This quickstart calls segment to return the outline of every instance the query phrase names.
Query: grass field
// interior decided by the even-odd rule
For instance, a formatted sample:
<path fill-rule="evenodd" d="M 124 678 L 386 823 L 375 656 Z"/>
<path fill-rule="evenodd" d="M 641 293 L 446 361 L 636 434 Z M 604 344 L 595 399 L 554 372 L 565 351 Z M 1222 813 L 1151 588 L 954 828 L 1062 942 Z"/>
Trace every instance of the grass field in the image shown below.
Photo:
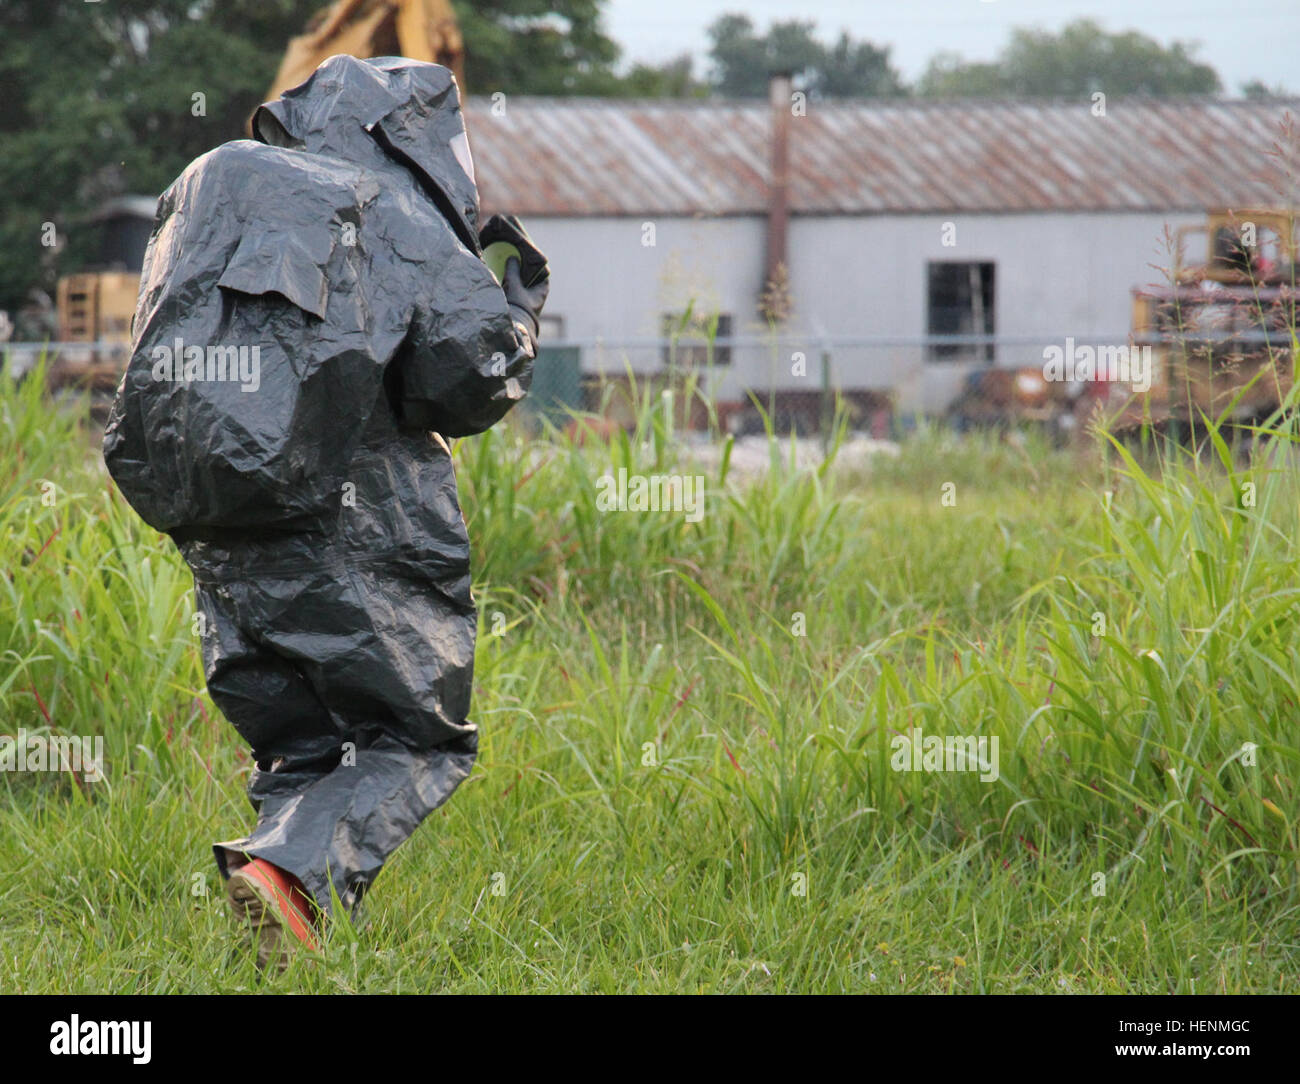
<path fill-rule="evenodd" d="M 476 772 L 389 863 L 355 927 L 336 925 L 324 954 L 262 981 L 232 933 L 208 846 L 249 826 L 246 750 L 206 697 L 191 620 L 190 576 L 168 540 L 143 525 L 112 490 L 79 412 L 45 404 L 29 385 L 0 388 L 0 651 L 0 730 L 104 736 L 107 781 L 87 784 L 57 773 L 0 773 L 0 991 L 215 992 L 267 988 L 316 992 L 1252 992 L 1300 990 L 1300 485 L 1288 431 L 1262 441 L 1247 464 L 1211 442 L 1198 457 L 1096 443 L 1074 451 L 925 432 L 865 470 L 791 470 L 777 441 L 770 473 L 745 485 L 716 469 L 700 523 L 671 513 L 599 512 L 595 480 L 608 469 L 668 473 L 679 450 L 649 405 L 633 438 L 532 441 L 507 426 L 456 447 L 481 611 L 474 717 L 483 734 Z M 998 738 L 1000 773 L 894 771 L 892 740 L 912 727 L 926 735 Z"/>

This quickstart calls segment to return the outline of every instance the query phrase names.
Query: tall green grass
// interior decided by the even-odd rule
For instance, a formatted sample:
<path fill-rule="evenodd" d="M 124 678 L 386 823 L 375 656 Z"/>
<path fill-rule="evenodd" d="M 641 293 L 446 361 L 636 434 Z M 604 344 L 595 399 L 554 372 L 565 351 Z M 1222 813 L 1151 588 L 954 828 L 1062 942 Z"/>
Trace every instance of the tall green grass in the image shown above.
<path fill-rule="evenodd" d="M 1202 453 L 1137 457 L 1104 434 L 1074 450 L 928 432 L 864 468 L 836 464 L 797 470 L 786 442 L 770 437 L 770 470 L 742 482 L 725 453 L 708 474 L 705 516 L 598 511 L 596 481 L 604 472 L 693 473 L 661 402 L 644 387 L 635 432 L 604 441 L 581 427 L 531 436 L 509 424 L 455 447 L 482 619 L 474 704 L 483 749 L 473 777 L 391 862 L 357 927 L 341 923 L 322 958 L 297 965 L 280 985 L 305 990 L 1233 991 L 1295 989 L 1300 898 L 1297 779 L 1300 672 L 1296 638 L 1299 497 L 1293 414 L 1275 416 L 1244 467 L 1215 438 Z M 246 755 L 205 696 L 190 619 L 189 576 L 169 543 L 139 522 L 110 487 L 78 409 L 48 405 L 32 382 L 0 387 L 0 512 L 4 541 L 0 726 L 105 736 L 109 782 L 81 785 L 66 777 L 0 776 L 0 989 L 234 990 L 260 981 L 227 932 L 207 843 L 246 825 Z M 910 732 L 998 738 L 1000 777 L 893 771 L 891 741 Z"/>

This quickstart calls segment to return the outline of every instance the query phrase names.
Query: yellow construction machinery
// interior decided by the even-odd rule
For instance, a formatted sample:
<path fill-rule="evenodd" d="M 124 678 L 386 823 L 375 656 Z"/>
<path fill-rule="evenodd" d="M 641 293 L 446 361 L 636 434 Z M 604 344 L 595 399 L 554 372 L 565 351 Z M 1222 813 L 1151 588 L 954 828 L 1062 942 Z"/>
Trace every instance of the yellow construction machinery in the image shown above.
<path fill-rule="evenodd" d="M 56 286 L 57 340 L 77 346 L 64 348 L 52 361 L 49 372 L 51 387 L 83 386 L 100 391 L 112 391 L 129 355 L 131 339 L 131 319 L 135 308 L 144 253 L 153 223 L 156 200 L 150 197 L 130 196 L 114 199 L 76 227 L 96 234 L 98 243 L 95 261 L 84 270 L 60 278 Z"/>
<path fill-rule="evenodd" d="M 1133 347 L 1151 349 L 1152 387 L 1144 395 L 1132 395 L 1119 386 L 1112 388 L 1106 406 L 1112 421 L 1123 427 L 1147 420 L 1197 426 L 1201 413 L 1213 420 L 1226 412 L 1230 421 L 1247 423 L 1267 418 L 1289 391 L 1293 382 L 1292 338 L 1296 330 L 1297 240 L 1295 211 L 1272 209 L 1209 211 L 1205 223 L 1180 229 L 1175 236 L 1174 264 L 1168 286 L 1133 289 Z"/>
<path fill-rule="evenodd" d="M 1177 230 L 1168 286 L 1134 288 L 1130 342 L 1090 349 L 1088 376 L 1051 382 L 1041 368 L 976 370 L 948 413 L 956 427 L 1041 424 L 1056 437 L 1084 431 L 1095 414 L 1114 432 L 1132 431 L 1146 423 L 1182 435 L 1203 429 L 1202 416 L 1240 426 L 1262 421 L 1276 409 L 1293 385 L 1292 337 L 1297 326 L 1297 241 L 1295 212 L 1273 209 L 1208 211 L 1204 222 Z"/>
<path fill-rule="evenodd" d="M 361 58 L 392 55 L 441 64 L 451 69 L 463 88 L 464 44 L 450 0 L 338 0 L 310 19 L 304 34 L 291 39 L 276 77 L 265 97 L 268 101 L 304 81 L 326 58 L 344 53 Z"/>

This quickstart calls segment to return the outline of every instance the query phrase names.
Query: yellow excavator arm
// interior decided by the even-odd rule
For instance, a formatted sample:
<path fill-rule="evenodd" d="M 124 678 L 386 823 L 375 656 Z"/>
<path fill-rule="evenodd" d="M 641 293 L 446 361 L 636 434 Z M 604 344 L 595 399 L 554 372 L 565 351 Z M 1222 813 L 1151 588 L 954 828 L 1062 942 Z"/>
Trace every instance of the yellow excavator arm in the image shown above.
<path fill-rule="evenodd" d="M 464 91 L 463 60 L 465 47 L 450 0 L 338 0 L 312 17 L 304 33 L 291 40 L 266 100 L 276 98 L 284 91 L 304 81 L 327 58 L 341 53 L 361 58 L 392 55 L 441 64 L 451 69 Z"/>

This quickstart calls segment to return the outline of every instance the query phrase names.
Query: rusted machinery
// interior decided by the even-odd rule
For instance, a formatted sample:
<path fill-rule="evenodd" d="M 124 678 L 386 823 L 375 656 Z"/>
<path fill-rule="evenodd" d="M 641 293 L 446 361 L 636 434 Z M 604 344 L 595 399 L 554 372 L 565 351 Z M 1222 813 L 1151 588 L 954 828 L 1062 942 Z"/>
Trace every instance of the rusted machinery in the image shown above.
<path fill-rule="evenodd" d="M 1111 388 L 1105 406 L 1112 427 L 1123 428 L 1149 421 L 1196 427 L 1201 414 L 1213 420 L 1226 412 L 1229 421 L 1244 424 L 1261 420 L 1274 411 L 1290 390 L 1294 379 L 1293 338 L 1296 327 L 1296 279 L 1297 243 L 1295 211 L 1273 209 L 1217 210 L 1207 214 L 1205 223 L 1177 231 L 1169 286 L 1134 288 L 1132 347 L 1150 350 L 1152 379 L 1151 390 L 1137 396 L 1118 386 Z"/>

